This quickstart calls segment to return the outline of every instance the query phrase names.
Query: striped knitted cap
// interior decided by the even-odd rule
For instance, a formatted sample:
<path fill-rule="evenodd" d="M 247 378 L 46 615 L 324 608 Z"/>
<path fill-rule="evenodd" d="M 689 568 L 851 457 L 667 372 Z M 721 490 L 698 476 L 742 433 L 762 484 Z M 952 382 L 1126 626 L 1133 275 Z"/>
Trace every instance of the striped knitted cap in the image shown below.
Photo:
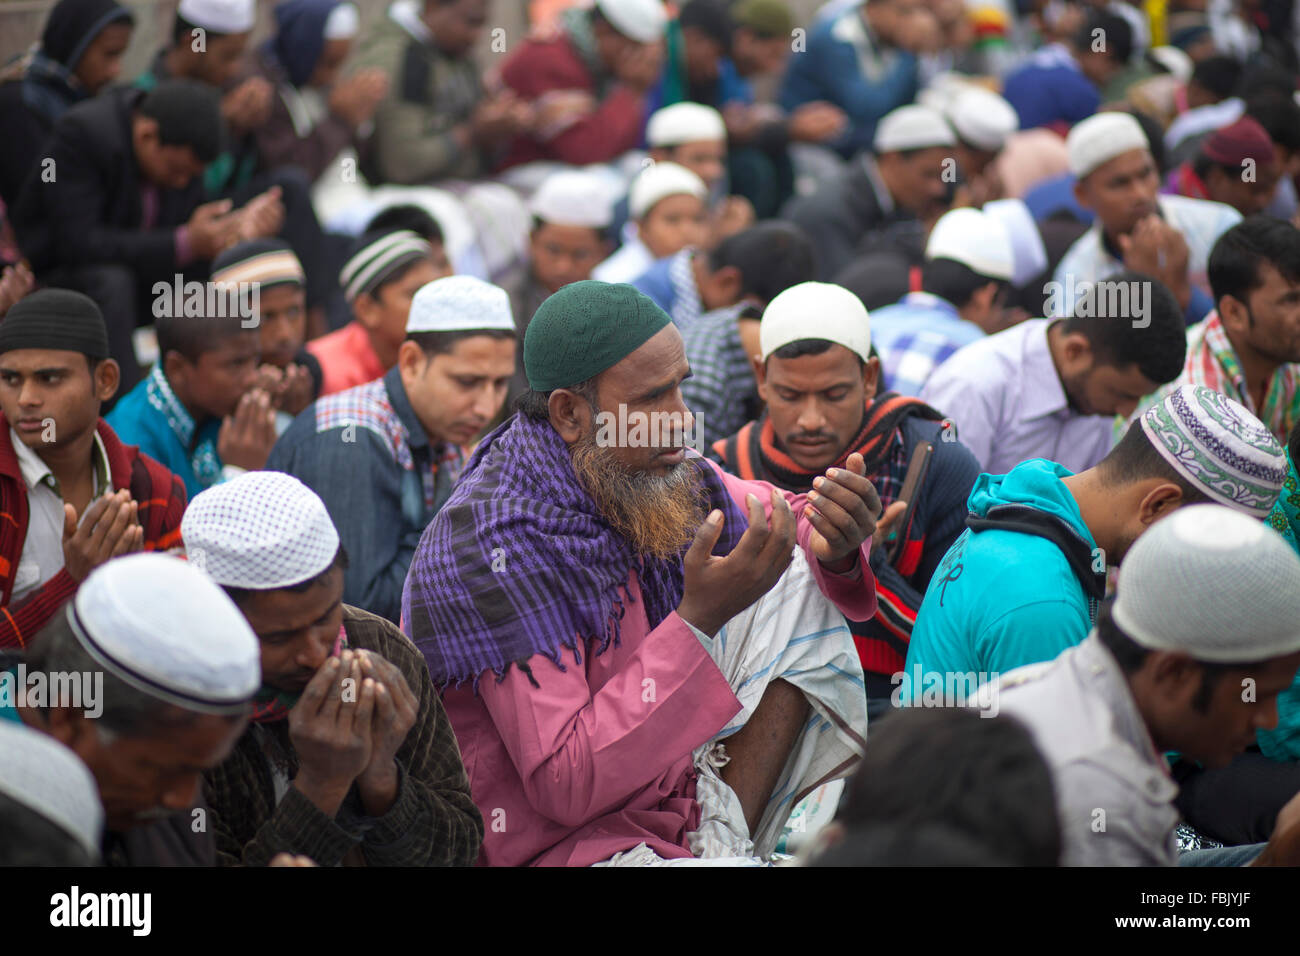
<path fill-rule="evenodd" d="M 371 292 L 409 265 L 422 259 L 431 259 L 433 253 L 432 246 L 422 237 L 410 230 L 392 230 L 394 231 L 366 233 L 354 243 L 350 256 L 340 272 L 340 280 L 346 300 L 350 303 L 363 293 Z"/>

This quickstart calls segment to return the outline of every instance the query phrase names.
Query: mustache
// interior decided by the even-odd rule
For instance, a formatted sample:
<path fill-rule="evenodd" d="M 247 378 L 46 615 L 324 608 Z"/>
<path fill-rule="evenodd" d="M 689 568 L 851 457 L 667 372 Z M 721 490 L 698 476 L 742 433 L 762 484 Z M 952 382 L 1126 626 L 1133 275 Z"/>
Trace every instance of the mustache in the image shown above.
<path fill-rule="evenodd" d="M 833 441 L 834 437 L 832 434 L 824 432 L 799 432 L 790 434 L 785 437 L 786 443 L 796 442 Z"/>

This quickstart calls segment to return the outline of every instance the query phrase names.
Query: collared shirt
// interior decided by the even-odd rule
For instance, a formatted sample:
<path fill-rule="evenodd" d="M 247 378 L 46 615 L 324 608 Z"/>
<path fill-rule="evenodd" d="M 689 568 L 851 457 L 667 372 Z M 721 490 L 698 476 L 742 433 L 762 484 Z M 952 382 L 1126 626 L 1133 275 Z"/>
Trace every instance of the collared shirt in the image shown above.
<path fill-rule="evenodd" d="M 899 303 L 871 312 L 871 342 L 878 352 L 889 390 L 917 397 L 933 371 L 959 349 L 983 338 L 985 334 L 977 325 L 961 318 L 955 306 L 940 297 L 924 292 L 912 292 L 902 298 Z"/>
<path fill-rule="evenodd" d="M 716 440 L 729 437 L 754 416 L 758 399 L 757 386 L 750 362 L 741 341 L 737 320 L 746 307 L 743 303 L 708 312 L 680 331 L 692 376 L 681 383 L 683 397 L 697 421 L 696 427 L 706 449 Z"/>
<path fill-rule="evenodd" d="M 975 456 L 985 473 L 1004 474 L 1024 460 L 1041 457 L 1077 473 L 1095 466 L 1112 447 L 1112 416 L 1087 416 L 1071 409 L 1048 346 L 1047 332 L 1052 320 L 1035 318 L 964 347 L 932 373 L 920 396 L 929 404 L 955 419 L 961 440 Z"/>
<path fill-rule="evenodd" d="M 21 558 L 16 572 L 12 600 L 19 601 L 48 581 L 64 567 L 65 562 L 62 542 L 65 519 L 63 494 L 56 478 L 42 459 L 10 427 L 10 436 L 27 489 L 29 512 L 28 527 Z M 92 501 L 111 489 L 111 471 L 102 441 L 97 433 L 93 437 L 92 456 L 93 488 Z M 78 518 L 78 524 L 85 520 L 86 508 Z"/>
<path fill-rule="evenodd" d="M 401 382 L 400 370 L 393 368 L 382 378 L 319 400 L 303 412 L 277 442 L 267 462 L 267 469 L 288 472 L 303 481 L 323 499 L 350 559 L 344 582 L 344 601 L 398 622 L 402 589 L 410 562 L 423 531 L 448 496 L 464 465 L 464 450 L 451 443 L 432 444 L 415 414 Z"/>
<path fill-rule="evenodd" d="M 1207 264 L 1210 250 L 1222 234 L 1242 220 L 1241 214 L 1226 204 L 1180 196 L 1162 195 L 1156 198 L 1163 219 L 1179 231 L 1188 246 L 1188 279 L 1194 290 L 1199 291 L 1209 300 L 1211 294 L 1207 274 Z M 1058 265 L 1053 279 L 1059 284 L 1061 300 L 1068 313 L 1072 313 L 1075 305 L 1083 295 L 1088 284 L 1110 277 L 1124 270 L 1124 263 L 1107 245 L 1103 237 L 1102 223 L 1098 220 L 1070 246 Z M 1201 319 L 1209 308 L 1205 308 L 1194 319 Z"/>
<path fill-rule="evenodd" d="M 692 263 L 696 252 L 693 248 L 688 247 L 669 257 L 658 261 L 630 283 L 657 303 L 670 316 L 681 331 L 698 321 L 703 311 Z"/>
<path fill-rule="evenodd" d="M 591 277 L 599 281 L 611 283 L 630 283 L 648 270 L 657 261 L 639 237 L 627 238 L 619 249 L 593 269 Z"/>
<path fill-rule="evenodd" d="M 377 356 L 365 327 L 356 319 L 341 328 L 308 343 L 306 348 L 320 363 L 322 371 L 321 397 L 331 395 L 380 378 L 387 370 Z"/>
<path fill-rule="evenodd" d="M 1052 770 L 1063 837 L 1063 866 L 1167 866 L 1176 864 L 1175 828 L 1180 817 L 1172 804 L 1178 790 L 1143 721 L 1127 680 L 1096 633 L 1050 662 L 1015 669 L 1001 678 L 995 698 L 999 711 L 1025 722 Z"/>

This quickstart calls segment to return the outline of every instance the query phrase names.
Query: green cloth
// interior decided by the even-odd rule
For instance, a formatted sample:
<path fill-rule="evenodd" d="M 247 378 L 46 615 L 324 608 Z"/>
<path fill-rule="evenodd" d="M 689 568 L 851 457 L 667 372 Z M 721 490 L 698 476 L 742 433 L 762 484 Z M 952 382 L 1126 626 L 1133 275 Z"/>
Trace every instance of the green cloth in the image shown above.
<path fill-rule="evenodd" d="M 1275 761 L 1300 760 L 1300 673 L 1297 677 L 1277 698 L 1278 724 L 1274 729 L 1257 731 L 1256 739 L 1262 753 Z M 1287 454 L 1288 478 L 1266 522 L 1281 534 L 1300 555 L 1300 477 L 1288 449 Z"/>
<path fill-rule="evenodd" d="M 765 37 L 789 36 L 794 25 L 790 7 L 782 0 L 740 0 L 731 8 L 731 19 L 736 26 L 746 27 Z"/>
<path fill-rule="evenodd" d="M 525 334 L 523 353 L 525 371 L 531 388 L 541 393 L 571 386 L 587 381 L 618 363 L 671 323 L 669 316 L 656 303 L 629 284 L 610 284 L 592 280 L 584 280 L 565 286 L 545 300 L 534 315 Z"/>

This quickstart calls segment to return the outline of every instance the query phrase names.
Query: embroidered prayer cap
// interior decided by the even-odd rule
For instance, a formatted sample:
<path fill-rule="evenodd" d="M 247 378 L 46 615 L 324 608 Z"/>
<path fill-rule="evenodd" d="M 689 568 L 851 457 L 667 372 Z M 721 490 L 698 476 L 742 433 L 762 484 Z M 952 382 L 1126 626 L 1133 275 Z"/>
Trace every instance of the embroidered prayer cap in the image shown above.
<path fill-rule="evenodd" d="M 669 316 L 652 300 L 630 285 L 605 283 L 594 280 L 584 280 L 566 285 L 544 301 L 529 322 L 524 339 L 524 365 L 530 387 L 539 393 L 572 386 L 586 381 L 615 365 L 672 322 Z"/>
<path fill-rule="evenodd" d="M 1135 150 L 1150 150 L 1150 144 L 1138 121 L 1131 114 L 1120 112 L 1101 112 L 1081 121 L 1070 130 L 1066 141 L 1069 170 L 1077 179 L 1081 179 L 1116 157 Z"/>
<path fill-rule="evenodd" d="M 1048 258 L 1042 235 L 1032 214 L 1022 199 L 1009 198 L 985 203 L 981 210 L 988 219 L 1001 223 L 1006 231 L 1012 250 L 1013 272 L 1011 279 L 1013 285 L 1022 286 L 1047 268 Z"/>
<path fill-rule="evenodd" d="M 207 29 L 219 34 L 238 34 L 252 31 L 255 24 L 255 0 L 180 0 L 177 15 L 196 27 Z"/>
<path fill-rule="evenodd" d="M 960 139 L 975 148 L 990 152 L 1000 151 L 1008 137 L 1019 128 L 1019 116 L 1009 102 L 999 95 L 982 87 L 966 84 L 950 102 L 945 112 Z"/>
<path fill-rule="evenodd" d="M 1010 239 L 1005 228 L 1000 221 L 977 209 L 964 207 L 951 210 L 940 217 L 933 228 L 925 249 L 926 260 L 947 259 L 961 263 L 980 276 L 1009 281 L 1014 273 L 1013 253 Z"/>
<path fill-rule="evenodd" d="M 613 222 L 613 202 L 604 180 L 595 174 L 578 170 L 562 170 L 547 176 L 530 200 L 530 211 L 540 222 L 558 225 L 602 229 L 608 228 Z"/>
<path fill-rule="evenodd" d="M 260 688 L 261 674 L 259 643 L 241 612 L 215 582 L 191 563 L 159 553 L 141 553 L 110 560 L 87 576 L 67 609 L 68 619 L 79 642 L 102 667 L 143 693 L 193 711 L 212 713 L 239 713 Z"/>
<path fill-rule="evenodd" d="M 646 44 L 652 43 L 664 36 L 667 14 L 661 0 L 596 0 L 596 7 L 604 17 L 619 33 L 639 43 Z"/>
<path fill-rule="evenodd" d="M 860 356 L 865 363 L 871 356 L 869 313 L 858 296 L 839 285 L 810 281 L 793 286 L 774 297 L 764 311 L 760 324 L 760 349 L 764 362 L 778 349 L 794 342 L 813 339 L 825 340 L 842 345 Z"/>
<path fill-rule="evenodd" d="M 265 289 L 284 284 L 304 285 L 305 279 L 303 267 L 289 245 L 282 240 L 269 238 L 244 241 L 226 249 L 213 260 L 210 282 L 216 287 L 237 287 L 243 283 L 257 283 L 259 288 Z"/>
<path fill-rule="evenodd" d="M 254 590 L 273 590 L 298 584 L 318 576 L 333 564 L 339 547 L 339 536 L 320 496 L 291 475 L 273 471 L 252 471 L 202 491 L 190 502 L 182 519 L 181 533 L 189 561 L 219 585 Z"/>
<path fill-rule="evenodd" d="M 0 792 L 53 823 L 73 837 L 94 857 L 98 857 L 104 817 L 96 783 L 89 769 L 71 750 L 57 740 L 22 723 L 0 719 Z"/>
<path fill-rule="evenodd" d="M 731 9 L 731 18 L 736 27 L 745 27 L 764 37 L 789 36 L 794 26 L 793 16 L 788 5 L 782 0 L 738 0 Z"/>
<path fill-rule="evenodd" d="M 636 220 L 641 220 L 660 201 L 673 195 L 688 194 L 703 200 L 708 196 L 708 188 L 699 176 L 685 167 L 671 162 L 657 162 L 649 165 L 639 173 L 632 183 L 629 193 L 629 215 Z"/>
<path fill-rule="evenodd" d="M 1241 404 L 1205 386 L 1185 384 L 1174 390 L 1143 414 L 1139 424 L 1148 439 L 1170 466 L 1212 500 L 1262 519 L 1269 513 L 1288 475 L 1285 453 L 1269 429 Z"/>
<path fill-rule="evenodd" d="M 433 251 L 427 240 L 410 230 L 386 230 L 366 233 L 354 242 L 347 261 L 340 272 L 340 280 L 346 300 L 351 303 L 361 294 L 372 291 L 398 272 L 419 260 L 432 257 Z"/>
<path fill-rule="evenodd" d="M 664 148 L 677 146 L 685 143 L 726 140 L 726 128 L 721 114 L 715 108 L 692 102 L 681 102 L 657 110 L 650 116 L 646 130 L 646 144 L 652 148 Z"/>
<path fill-rule="evenodd" d="M 64 289 L 44 289 L 27 295 L 11 307 L 0 323 L 0 354 L 19 349 L 75 351 L 95 360 L 108 358 L 110 354 L 106 325 L 100 308 L 91 298 L 78 292 Z"/>
<path fill-rule="evenodd" d="M 938 147 L 950 147 L 956 145 L 956 139 L 952 128 L 942 113 L 930 107 L 913 104 L 900 107 L 885 115 L 879 122 L 876 128 L 873 146 L 876 153 L 896 152 Z"/>
<path fill-rule="evenodd" d="M 1143 532 L 1120 564 L 1113 618 L 1121 630 L 1136 643 L 1152 650 L 1185 651 L 1198 660 L 1210 662 L 1241 662 L 1264 661 L 1300 651 L 1300 557 L 1266 524 L 1220 505 L 1200 504 L 1181 507 Z"/>
<path fill-rule="evenodd" d="M 516 328 L 512 314 L 508 293 L 502 288 L 470 275 L 452 275 L 435 280 L 421 287 L 413 296 L 406 327 L 406 333 L 447 332 L 477 330 L 502 330 L 514 332 Z"/>
<path fill-rule="evenodd" d="M 1235 167 L 1239 174 L 1248 160 L 1258 164 L 1271 164 L 1277 156 L 1271 139 L 1260 123 L 1252 117 L 1244 115 L 1231 124 L 1212 133 L 1201 146 L 1202 155 L 1208 160 L 1226 166 Z"/>

